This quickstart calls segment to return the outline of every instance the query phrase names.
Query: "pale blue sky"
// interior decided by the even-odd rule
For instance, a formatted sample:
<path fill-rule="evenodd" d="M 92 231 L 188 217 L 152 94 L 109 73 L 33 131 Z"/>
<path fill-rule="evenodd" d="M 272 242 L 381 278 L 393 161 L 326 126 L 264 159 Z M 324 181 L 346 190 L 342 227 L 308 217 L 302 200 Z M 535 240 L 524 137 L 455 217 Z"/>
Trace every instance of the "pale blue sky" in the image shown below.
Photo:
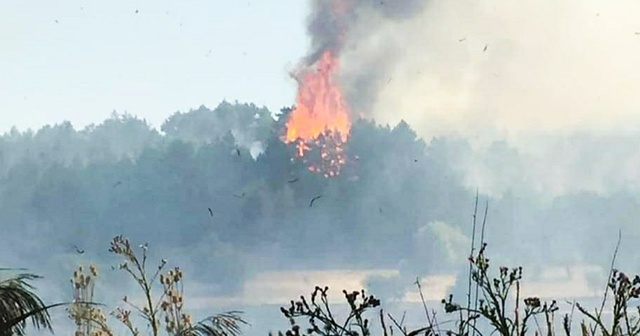
<path fill-rule="evenodd" d="M 304 31 L 309 2 L 301 0 L 138 0 L 134 1 L 46 0 L 35 1 L 3 0 L 0 4 L 0 132 L 8 131 L 14 124 L 20 129 L 69 120 L 78 128 L 90 123 L 99 123 L 110 115 L 112 111 L 127 112 L 145 118 L 154 126 L 159 126 L 164 119 L 177 110 L 184 111 L 204 104 L 213 107 L 223 99 L 244 101 L 266 106 L 274 111 L 292 103 L 295 92 L 295 82 L 288 77 L 288 73 L 305 53 L 309 43 Z"/>

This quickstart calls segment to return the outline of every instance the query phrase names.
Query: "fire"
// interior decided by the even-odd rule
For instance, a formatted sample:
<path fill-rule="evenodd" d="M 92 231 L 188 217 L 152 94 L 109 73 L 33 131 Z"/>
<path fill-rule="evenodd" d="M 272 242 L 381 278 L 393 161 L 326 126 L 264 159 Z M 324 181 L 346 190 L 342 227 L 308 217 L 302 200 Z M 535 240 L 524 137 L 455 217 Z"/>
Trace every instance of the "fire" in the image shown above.
<path fill-rule="evenodd" d="M 348 108 L 343 98 L 340 88 L 334 81 L 334 76 L 339 68 L 339 61 L 328 49 L 315 64 L 301 73 L 298 77 L 298 90 L 295 109 L 291 113 L 286 123 L 285 143 L 296 143 L 297 149 L 297 156 L 309 164 L 309 170 L 323 174 L 327 177 L 337 176 L 345 162 L 343 147 L 348 138 L 351 126 Z"/>

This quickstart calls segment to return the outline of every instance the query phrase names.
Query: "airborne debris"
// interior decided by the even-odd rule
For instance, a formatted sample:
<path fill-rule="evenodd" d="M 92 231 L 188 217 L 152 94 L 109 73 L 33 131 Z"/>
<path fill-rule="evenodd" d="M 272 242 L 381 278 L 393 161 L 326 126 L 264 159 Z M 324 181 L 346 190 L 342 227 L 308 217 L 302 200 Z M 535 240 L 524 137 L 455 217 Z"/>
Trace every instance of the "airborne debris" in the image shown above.
<path fill-rule="evenodd" d="M 209 207 L 208 206 L 208 210 L 211 217 L 213 217 L 213 210 Z"/>
<path fill-rule="evenodd" d="M 296 177 L 296 178 L 291 179 L 286 182 L 290 183 L 294 183 L 298 181 L 300 179 Z"/>
<path fill-rule="evenodd" d="M 318 195 L 311 199 L 310 204 L 309 202 L 309 207 L 312 207 L 314 203 L 316 200 L 321 198 L 322 196 L 323 195 Z"/>
<path fill-rule="evenodd" d="M 243 198 L 246 194 L 247 193 L 243 192 L 242 193 L 238 195 L 239 194 L 233 194 L 233 196 L 239 198 Z"/>
<path fill-rule="evenodd" d="M 488 44 L 487 43 L 484 47 L 483 52 L 486 52 L 488 48 Z"/>
<path fill-rule="evenodd" d="M 112 187 L 114 188 L 122 184 L 122 182 L 120 181 L 116 181 L 118 182 L 114 183 Z"/>
<path fill-rule="evenodd" d="M 458 42 L 462 42 L 466 40 L 466 37 L 459 39 Z"/>
<path fill-rule="evenodd" d="M 80 249 L 77 245 L 75 247 L 74 245 L 76 253 L 81 254 L 83 254 L 85 252 L 84 249 Z"/>

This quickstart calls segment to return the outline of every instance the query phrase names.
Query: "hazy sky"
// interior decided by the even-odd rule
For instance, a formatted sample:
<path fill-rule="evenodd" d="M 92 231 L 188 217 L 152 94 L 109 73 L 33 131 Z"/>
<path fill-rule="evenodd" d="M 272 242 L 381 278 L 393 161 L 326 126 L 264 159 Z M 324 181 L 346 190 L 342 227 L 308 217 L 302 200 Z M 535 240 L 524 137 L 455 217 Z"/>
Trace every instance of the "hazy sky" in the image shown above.
<path fill-rule="evenodd" d="M 636 66 L 640 55 L 640 2 L 630 0 L 611 2 L 604 0 L 490 0 L 479 3 L 469 0 L 429 0 L 423 10 L 407 20 L 384 20 L 374 12 L 358 11 L 359 19 L 352 23 L 350 39 L 341 57 L 344 77 L 355 81 L 356 89 L 365 90 L 358 79 L 373 73 L 381 82 L 376 91 L 354 95 L 372 100 L 364 113 L 376 117 L 378 121 L 394 123 L 403 117 L 423 136 L 457 132 L 472 137 L 483 131 L 494 134 L 544 132 L 565 133 L 577 130 L 619 132 L 624 129 L 634 133 L 640 128 L 640 94 L 640 67 Z M 310 11 L 308 0 L 235 1 L 209 0 L 175 1 L 164 0 L 114 1 L 64 0 L 31 2 L 7 0 L 0 2 L 0 133 L 15 125 L 22 129 L 69 119 L 79 128 L 90 122 L 101 122 L 114 110 L 144 117 L 157 127 L 168 115 L 204 104 L 213 108 L 223 99 L 257 103 L 275 111 L 294 102 L 295 82 L 287 75 L 310 49 L 305 24 Z"/>
<path fill-rule="evenodd" d="M 204 104 L 214 108 L 222 99 L 246 101 L 266 106 L 275 111 L 292 103 L 296 85 L 287 74 L 305 53 L 308 43 L 304 27 L 308 9 L 307 1 L 293 0 L 254 1 L 248 0 L 148 0 L 130 1 L 50 0 L 30 1 L 6 0 L 0 3 L 0 133 L 16 125 L 21 129 L 69 120 L 78 127 L 103 121 L 113 111 L 131 113 L 145 118 L 155 126 L 176 110 L 184 111 Z"/>
<path fill-rule="evenodd" d="M 384 119 L 396 119 L 398 112 L 424 134 L 436 134 L 453 130 L 468 135 L 482 130 L 516 133 L 544 132 L 565 133 L 576 130 L 618 132 L 623 129 L 634 132 L 640 131 L 640 66 L 640 2 L 632 0 L 609 1 L 605 0 L 429 0 L 425 11 L 408 22 L 386 24 L 378 28 L 368 44 L 362 43 L 362 50 L 378 50 L 381 55 L 385 50 L 365 49 L 382 39 L 389 48 L 402 47 L 404 52 L 388 75 L 390 79 L 375 104 L 373 114 Z M 376 57 L 369 51 L 368 57 Z"/>

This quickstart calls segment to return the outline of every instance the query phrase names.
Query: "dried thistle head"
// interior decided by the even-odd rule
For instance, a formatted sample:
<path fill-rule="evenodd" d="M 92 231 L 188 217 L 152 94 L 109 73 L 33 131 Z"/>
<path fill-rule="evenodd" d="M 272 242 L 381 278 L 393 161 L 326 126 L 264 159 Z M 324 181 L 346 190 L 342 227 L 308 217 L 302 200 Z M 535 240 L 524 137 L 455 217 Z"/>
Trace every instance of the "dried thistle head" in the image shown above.
<path fill-rule="evenodd" d="M 121 235 L 120 235 L 113 238 L 110 244 L 109 252 L 122 256 L 132 262 L 136 261 L 136 257 L 131 247 L 131 245 L 128 239 Z"/>
<path fill-rule="evenodd" d="M 539 298 L 537 297 L 528 297 L 530 298 L 525 298 L 524 301 L 525 305 L 532 308 L 537 308 L 541 306 L 541 303 Z"/>
<path fill-rule="evenodd" d="M 90 273 L 95 277 L 97 277 L 98 273 L 98 271 L 97 267 L 93 264 L 91 264 L 89 268 L 90 269 Z"/>

